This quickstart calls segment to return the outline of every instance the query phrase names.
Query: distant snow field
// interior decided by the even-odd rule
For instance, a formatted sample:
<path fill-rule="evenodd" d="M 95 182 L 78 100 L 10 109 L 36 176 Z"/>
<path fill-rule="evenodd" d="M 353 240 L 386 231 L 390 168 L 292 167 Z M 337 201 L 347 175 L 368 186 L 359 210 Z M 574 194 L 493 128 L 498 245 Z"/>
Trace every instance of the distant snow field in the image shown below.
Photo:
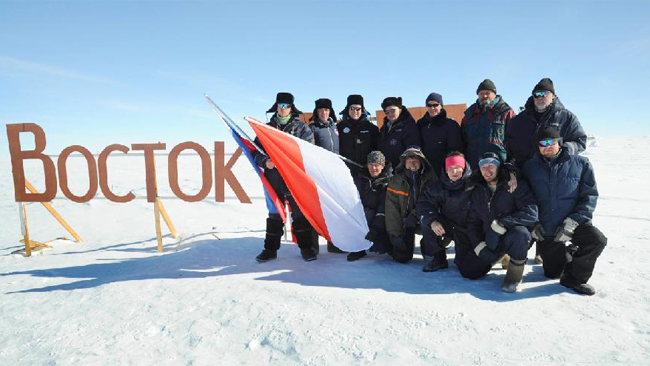
<path fill-rule="evenodd" d="M 594 297 L 579 296 L 543 276 L 542 266 L 532 264 L 532 249 L 520 292 L 510 295 L 499 290 L 505 271 L 496 266 L 487 277 L 474 281 L 463 279 L 453 264 L 453 246 L 449 251 L 451 268 L 436 273 L 423 273 L 421 255 L 407 265 L 395 263 L 387 255 L 372 255 L 350 264 L 343 254 L 327 253 L 323 241 L 318 261 L 304 263 L 296 246 L 285 241 L 276 261 L 260 264 L 253 259 L 262 250 L 266 212 L 263 200 L 255 199 L 252 204 L 240 204 L 228 190 L 225 204 L 214 202 L 214 189 L 206 200 L 190 204 L 172 197 L 167 180 L 166 159 L 158 159 L 158 180 L 166 208 L 180 235 L 172 239 L 164 225 L 164 253 L 157 253 L 153 207 L 142 198 L 125 204 L 112 203 L 99 195 L 88 203 L 78 204 L 65 199 L 59 192 L 52 204 L 85 241 L 80 243 L 57 239 L 50 244 L 55 248 L 36 252 L 30 259 L 11 252 L 23 247 L 9 159 L 1 159 L 0 171 L 0 365 L 263 365 L 339 365 L 358 364 L 401 365 L 650 365 L 650 189 L 650 161 L 646 152 L 650 137 L 622 139 L 598 138 L 584 154 L 594 163 L 600 198 L 593 223 L 610 239 L 590 282 L 598 291 Z M 109 158 L 109 180 L 116 194 L 131 192 L 145 197 L 144 157 Z M 32 240 L 44 241 L 70 235 L 37 203 L 27 204 L 28 222 Z M 200 189 L 198 156 L 181 157 L 179 182 L 185 193 L 194 194 Z M 261 196 L 261 185 L 243 156 L 235 166 L 235 174 L 250 196 Z M 83 194 L 87 188 L 85 163 L 72 157 L 67 161 L 72 191 Z M 37 166 L 28 163 L 28 179 L 42 189 Z"/>

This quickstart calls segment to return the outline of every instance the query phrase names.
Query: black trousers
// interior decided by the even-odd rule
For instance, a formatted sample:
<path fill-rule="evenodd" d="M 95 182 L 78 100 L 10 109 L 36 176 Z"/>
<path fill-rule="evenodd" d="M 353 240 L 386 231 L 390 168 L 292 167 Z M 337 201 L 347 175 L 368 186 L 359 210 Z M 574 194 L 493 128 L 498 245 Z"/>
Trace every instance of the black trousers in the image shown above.
<path fill-rule="evenodd" d="M 440 222 L 446 233 L 442 236 L 437 236 L 433 231 L 429 225 L 421 224 L 422 237 L 422 253 L 426 256 L 432 256 L 438 258 L 446 258 L 446 249 L 444 245 L 445 239 L 449 238 L 453 240 L 454 227 L 451 223 L 445 220 L 441 220 Z"/>
<path fill-rule="evenodd" d="M 551 238 L 545 238 L 545 240 L 538 243 L 538 250 L 544 261 L 543 265 L 545 277 L 554 279 L 559 278 L 563 272 L 582 283 L 586 283 L 592 276 L 596 261 L 604 249 L 607 244 L 607 239 L 602 232 L 590 223 L 586 223 L 578 226 L 575 230 L 573 237 L 568 246 L 562 242 L 556 242 Z"/>

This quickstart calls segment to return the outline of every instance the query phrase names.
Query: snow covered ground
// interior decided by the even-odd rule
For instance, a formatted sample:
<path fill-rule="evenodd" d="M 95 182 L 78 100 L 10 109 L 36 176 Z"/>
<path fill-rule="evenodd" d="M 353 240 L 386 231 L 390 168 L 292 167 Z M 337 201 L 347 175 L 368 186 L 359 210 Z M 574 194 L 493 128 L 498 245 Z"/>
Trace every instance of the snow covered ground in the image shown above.
<path fill-rule="evenodd" d="M 236 365 L 240 364 L 319 365 L 369 364 L 430 365 L 650 365 L 650 195 L 647 185 L 650 174 L 650 161 L 647 156 L 648 136 L 626 139 L 598 139 L 584 154 L 593 161 L 601 195 L 594 222 L 610 240 L 590 282 L 599 291 L 594 297 L 582 297 L 543 277 L 541 266 L 528 264 L 520 293 L 509 294 L 499 291 L 505 271 L 496 268 L 485 278 L 475 281 L 463 279 L 452 264 L 448 271 L 421 273 L 421 257 L 404 266 L 384 256 L 371 256 L 350 264 L 342 254 L 327 254 L 323 245 L 317 262 L 304 263 L 295 244 L 284 244 L 276 261 L 259 264 L 253 259 L 262 249 L 266 211 L 262 199 L 246 206 L 231 198 L 216 204 L 213 197 L 198 203 L 187 203 L 175 198 L 163 201 L 181 236 L 176 239 L 165 236 L 165 253 L 157 253 L 152 205 L 141 199 L 121 205 L 99 197 L 83 205 L 56 198 L 53 204 L 85 241 L 81 244 L 62 240 L 53 242 L 54 249 L 41 251 L 29 259 L 11 252 L 21 248 L 19 222 L 8 158 L 0 160 L 0 365 L 93 365 L 97 364 L 172 365 Z M 110 158 L 110 178 L 119 194 L 132 189 L 137 195 L 144 196 L 143 157 Z M 68 235 L 39 203 L 27 205 L 32 239 L 43 241 Z M 198 157 L 186 157 L 181 163 L 181 185 L 188 192 L 198 191 Z M 252 196 L 262 193 L 253 173 L 242 158 L 236 165 L 236 175 Z M 69 158 L 69 175 L 78 182 L 78 193 L 85 192 L 84 167 Z M 165 159 L 158 159 L 162 196 L 171 195 L 166 183 Z"/>

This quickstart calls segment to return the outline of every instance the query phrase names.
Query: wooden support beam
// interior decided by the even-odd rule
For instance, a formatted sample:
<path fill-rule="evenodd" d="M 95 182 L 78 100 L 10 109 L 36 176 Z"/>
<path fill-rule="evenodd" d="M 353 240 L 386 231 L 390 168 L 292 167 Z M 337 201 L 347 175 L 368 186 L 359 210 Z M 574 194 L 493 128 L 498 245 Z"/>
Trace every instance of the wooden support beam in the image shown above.
<path fill-rule="evenodd" d="M 170 218 L 163 204 L 161 199 L 157 197 L 156 200 L 156 205 L 158 205 L 158 208 L 163 218 L 166 225 L 170 231 L 173 238 L 177 238 L 178 234 L 175 227 Z"/>
<path fill-rule="evenodd" d="M 73 236 L 76 242 L 80 242 L 84 241 L 81 238 L 71 227 L 62 217 L 52 206 L 49 202 L 40 202 L 50 213 L 61 225 L 67 231 Z M 31 183 L 25 179 L 25 185 L 30 192 L 34 193 L 38 193 Z"/>

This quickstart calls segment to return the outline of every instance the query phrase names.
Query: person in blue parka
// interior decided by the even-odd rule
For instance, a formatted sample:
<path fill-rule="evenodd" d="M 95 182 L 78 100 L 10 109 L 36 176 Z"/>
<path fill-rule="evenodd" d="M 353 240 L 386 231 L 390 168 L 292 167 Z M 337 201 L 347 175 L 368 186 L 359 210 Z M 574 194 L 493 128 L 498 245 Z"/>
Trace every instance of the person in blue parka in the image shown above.
<path fill-rule="evenodd" d="M 592 276 L 596 261 L 606 246 L 607 238 L 591 223 L 598 197 L 597 187 L 592 165 L 586 157 L 571 154 L 562 144 L 560 135 L 556 129 L 550 126 L 540 130 L 536 136 L 538 143 L 538 153 L 524 165 L 524 176 L 530 183 L 539 204 L 539 217 L 540 225 L 534 232 L 542 258 L 545 276 L 549 278 L 560 278 L 560 284 L 581 294 L 590 295 L 595 294 L 595 289 L 586 283 Z"/>

